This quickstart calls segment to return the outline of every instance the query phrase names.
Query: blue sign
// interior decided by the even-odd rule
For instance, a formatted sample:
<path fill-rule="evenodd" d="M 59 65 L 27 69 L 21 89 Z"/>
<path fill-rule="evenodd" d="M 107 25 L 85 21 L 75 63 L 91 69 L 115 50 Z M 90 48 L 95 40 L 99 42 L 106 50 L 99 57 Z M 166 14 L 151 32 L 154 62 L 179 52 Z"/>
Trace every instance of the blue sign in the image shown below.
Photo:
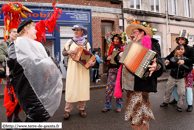
<path fill-rule="evenodd" d="M 90 14 L 89 12 L 85 12 L 71 11 L 63 11 L 61 15 L 59 12 L 58 17 L 58 21 L 73 22 L 79 22 L 90 23 Z M 24 13 L 28 16 L 27 17 L 32 19 L 33 20 L 39 20 L 37 21 L 42 20 L 48 19 L 52 16 L 53 10 L 52 11 L 38 10 L 32 10 L 33 13 L 30 13 L 26 12 Z M 3 12 L 0 17 L 0 19 L 4 19 Z"/>

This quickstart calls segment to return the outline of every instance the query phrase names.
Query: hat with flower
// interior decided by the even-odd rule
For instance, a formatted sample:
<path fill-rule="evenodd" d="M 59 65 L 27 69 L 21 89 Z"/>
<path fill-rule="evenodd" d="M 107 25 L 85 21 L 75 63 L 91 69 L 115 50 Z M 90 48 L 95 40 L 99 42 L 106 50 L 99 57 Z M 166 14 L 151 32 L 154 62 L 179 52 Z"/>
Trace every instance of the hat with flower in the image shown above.
<path fill-rule="evenodd" d="M 107 33 L 105 37 L 106 39 L 107 45 L 108 43 L 108 48 L 107 53 L 108 51 L 108 56 L 110 56 L 111 55 L 113 51 L 116 46 L 120 46 L 121 51 L 123 51 L 123 46 L 126 41 L 127 41 L 126 34 L 126 33 L 119 31 L 121 32 L 116 32 L 115 31 Z M 118 44 L 114 43 L 114 37 L 119 37 L 120 41 Z M 110 61 L 108 61 L 107 64 L 108 66 L 110 63 Z"/>
<path fill-rule="evenodd" d="M 119 32 L 112 31 L 114 32 L 108 32 L 105 37 L 107 43 L 110 44 L 114 41 L 114 37 L 119 37 L 123 44 L 124 43 L 127 41 L 126 35 L 127 34 L 121 31 Z"/>
<path fill-rule="evenodd" d="M 132 30 L 136 29 L 140 29 L 144 31 L 145 31 L 146 35 L 148 35 L 152 38 L 154 34 L 155 36 L 155 31 L 157 31 L 157 29 L 153 28 L 150 27 L 150 24 L 148 24 L 145 22 L 135 21 L 135 18 L 131 17 L 129 18 L 126 19 L 126 20 L 129 25 L 128 25 L 126 29 L 126 33 L 129 39 L 130 38 L 132 41 L 131 36 Z"/>

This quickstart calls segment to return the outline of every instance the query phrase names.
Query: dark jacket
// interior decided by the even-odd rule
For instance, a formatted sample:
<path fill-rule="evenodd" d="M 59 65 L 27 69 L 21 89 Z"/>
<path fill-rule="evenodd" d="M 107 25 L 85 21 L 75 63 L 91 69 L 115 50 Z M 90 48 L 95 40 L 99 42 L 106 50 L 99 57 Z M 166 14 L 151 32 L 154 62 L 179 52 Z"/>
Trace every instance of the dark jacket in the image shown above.
<path fill-rule="evenodd" d="M 7 51 L 7 64 L 10 70 L 12 79 L 11 83 L 13 86 L 15 94 L 19 102 L 27 117 L 29 117 L 36 121 L 40 121 L 40 122 L 48 120 L 50 117 L 49 113 L 47 112 L 41 102 L 36 95 L 31 86 L 29 82 L 24 73 L 24 71 L 22 67 L 17 61 L 17 59 L 15 51 L 14 43 L 13 42 L 8 46 Z"/>
<path fill-rule="evenodd" d="M 98 64 L 97 60 L 94 66 L 92 66 L 92 68 L 99 69 L 99 63 Z"/>
<path fill-rule="evenodd" d="M 182 55 L 188 58 L 184 60 L 185 64 L 190 68 L 192 68 L 194 61 L 194 48 L 186 44 L 187 45 L 184 45 L 185 51 L 186 52 Z M 166 60 L 170 60 L 170 58 L 174 57 L 174 54 L 175 50 L 173 50 L 166 58 Z"/>
<path fill-rule="evenodd" d="M 153 73 L 151 77 L 147 77 L 147 79 L 142 79 L 136 76 L 135 75 L 135 79 L 134 90 L 137 91 L 152 92 L 157 92 L 157 78 L 161 76 L 163 73 L 163 63 L 161 58 L 161 54 L 160 45 L 159 46 L 158 40 L 154 39 L 154 38 L 151 39 L 152 43 L 152 50 L 156 52 L 157 52 L 158 56 L 159 56 L 157 61 L 157 65 L 158 63 L 161 67 L 160 69 L 154 72 Z"/>
<path fill-rule="evenodd" d="M 156 60 L 157 64 L 161 67 L 160 68 L 159 70 L 153 72 L 151 77 L 147 77 L 146 79 L 142 79 L 136 76 L 135 75 L 134 87 L 134 91 L 152 92 L 157 92 L 157 78 L 161 76 L 163 73 L 163 63 L 161 57 L 160 44 L 159 46 L 158 40 L 157 40 L 153 38 L 151 39 L 152 43 L 152 50 L 156 52 L 157 52 L 158 56 L 157 61 Z M 116 58 L 115 59 L 116 61 Z"/>
<path fill-rule="evenodd" d="M 175 56 L 171 58 L 170 57 L 169 63 L 166 67 L 167 69 L 171 69 L 170 75 L 174 78 L 176 79 L 180 79 L 185 77 L 185 73 L 188 72 L 189 72 L 193 69 L 191 68 L 190 68 L 186 65 L 185 64 L 181 65 L 179 65 L 177 64 L 178 60 L 185 60 L 189 59 L 187 58 L 184 56 L 183 56 L 179 59 Z"/>

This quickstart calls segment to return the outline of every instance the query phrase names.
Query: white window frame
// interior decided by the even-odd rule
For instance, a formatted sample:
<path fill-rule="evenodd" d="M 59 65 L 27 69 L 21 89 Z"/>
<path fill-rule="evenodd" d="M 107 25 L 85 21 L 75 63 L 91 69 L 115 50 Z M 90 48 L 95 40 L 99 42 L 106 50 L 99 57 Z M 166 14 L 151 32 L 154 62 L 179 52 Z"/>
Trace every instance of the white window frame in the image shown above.
<path fill-rule="evenodd" d="M 170 12 L 174 12 L 172 11 L 173 10 L 169 11 L 172 16 L 173 15 L 178 15 L 177 12 L 177 0 L 174 0 L 175 2 L 175 14 L 173 14 Z M 169 0 L 169 2 L 171 2 L 171 6 L 173 5 L 172 2 L 173 4 L 173 0 Z M 169 10 L 174 8 L 171 7 L 169 6 Z M 170 3 L 169 3 L 169 4 L 170 4 Z"/>
<path fill-rule="evenodd" d="M 184 1 L 184 8 L 185 12 L 184 13 L 185 17 L 191 17 L 191 5 L 190 0 L 185 0 Z M 188 3 L 185 2 L 187 1 Z"/>
<path fill-rule="evenodd" d="M 1 26 L 0 24 L 0 37 L 4 37 L 4 26 Z"/>
<path fill-rule="evenodd" d="M 136 0 L 133 0 L 134 2 L 134 8 L 131 9 L 134 9 L 141 10 L 141 0 L 139 0 L 140 2 L 140 9 L 137 9 L 136 6 Z M 131 1 L 133 1 L 131 0 L 129 0 Z M 131 6 L 131 4 L 129 5 Z M 130 7 L 130 8 L 131 8 L 132 7 Z"/>
<path fill-rule="evenodd" d="M 156 0 L 153 0 L 154 1 L 154 11 L 151 12 L 157 12 L 156 10 Z M 158 0 L 159 1 L 159 10 L 158 13 L 160 12 L 160 0 Z M 150 5 L 151 5 L 151 2 L 150 2 Z M 151 1 L 151 0 L 150 0 Z"/>

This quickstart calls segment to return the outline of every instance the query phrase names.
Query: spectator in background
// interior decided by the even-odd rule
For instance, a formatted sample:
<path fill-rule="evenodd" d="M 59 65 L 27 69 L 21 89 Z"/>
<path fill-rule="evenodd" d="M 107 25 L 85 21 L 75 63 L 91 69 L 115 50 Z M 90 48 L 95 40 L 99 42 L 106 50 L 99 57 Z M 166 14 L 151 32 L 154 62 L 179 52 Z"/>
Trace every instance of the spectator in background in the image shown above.
<path fill-rule="evenodd" d="M 185 51 L 184 56 L 188 58 L 187 59 L 181 60 L 180 59 L 178 65 L 188 64 L 186 65 L 189 65 L 187 66 L 192 68 L 194 61 L 194 51 L 193 47 L 192 47 L 188 45 L 189 41 L 188 43 L 188 38 L 189 32 L 186 30 L 181 30 L 179 34 L 179 38 L 178 36 L 176 39 L 177 44 L 181 44 L 184 45 Z M 186 98 L 188 106 L 187 110 L 185 111 L 190 112 L 193 110 L 193 93 L 192 88 L 193 78 L 193 74 L 192 69 L 191 71 L 186 73 L 185 77 L 186 87 Z M 173 91 L 173 96 L 174 100 L 172 100 L 172 101 L 168 103 L 171 104 L 176 104 L 178 100 L 177 88 L 175 86 L 175 89 Z M 172 58 L 174 55 L 175 50 L 173 51 L 166 57 L 165 64 L 168 64 L 171 57 Z"/>
<path fill-rule="evenodd" d="M 183 56 L 183 55 L 185 51 L 184 46 L 181 44 L 179 44 L 175 49 L 174 53 L 175 51 L 174 57 L 170 58 L 170 60 L 169 62 L 165 64 L 167 69 L 168 68 L 171 69 L 171 72 L 167 82 L 167 85 L 165 90 L 164 101 L 160 106 L 160 107 L 164 107 L 168 106 L 168 103 L 170 99 L 172 92 L 175 87 L 175 85 L 177 85 L 178 101 L 177 106 L 177 110 L 180 112 L 182 112 L 183 101 L 185 97 L 185 83 L 184 76 L 186 71 L 190 72 L 193 69 L 191 68 L 190 68 L 186 65 L 185 64 L 179 65 L 180 60 L 183 60 L 188 59 L 187 57 Z"/>
<path fill-rule="evenodd" d="M 18 116 L 20 111 L 22 110 L 15 95 L 13 87 L 10 82 L 10 79 L 8 73 L 6 76 L 6 83 L 4 93 L 4 107 L 6 108 L 7 122 L 12 122 L 13 115 L 14 117 L 13 123 L 14 122 L 22 122 Z M 8 36 L 8 40 L 5 41 L 0 44 L 0 63 L 2 64 L 5 59 L 6 55 L 6 51 L 7 47 L 12 41 L 16 40 L 18 35 L 17 33 L 17 29 L 15 28 L 14 28 L 10 30 Z"/>
<path fill-rule="evenodd" d="M 93 67 L 92 66 L 93 70 L 93 82 L 97 82 L 95 83 L 100 82 L 99 75 L 99 71 L 98 73 L 99 69 L 99 64 L 103 63 L 103 60 L 101 60 L 98 54 L 98 49 L 96 48 L 94 48 L 93 53 L 96 57 L 96 61 L 97 61 Z"/>

